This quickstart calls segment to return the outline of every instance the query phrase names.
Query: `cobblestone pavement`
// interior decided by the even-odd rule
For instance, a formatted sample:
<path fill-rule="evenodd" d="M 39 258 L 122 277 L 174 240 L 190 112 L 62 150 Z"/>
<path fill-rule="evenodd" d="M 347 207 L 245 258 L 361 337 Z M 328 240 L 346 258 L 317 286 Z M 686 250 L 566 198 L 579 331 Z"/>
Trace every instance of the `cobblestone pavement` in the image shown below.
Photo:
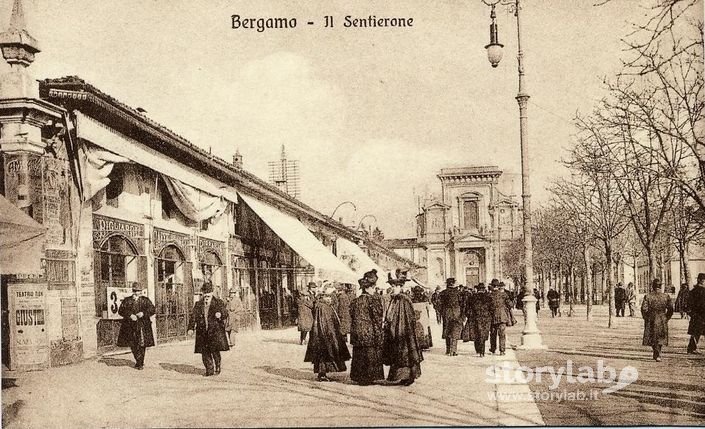
<path fill-rule="evenodd" d="M 379 385 L 363 387 L 351 383 L 345 373 L 333 374 L 334 383 L 316 383 L 311 365 L 303 362 L 305 347 L 298 344 L 298 333 L 294 328 L 238 334 L 236 349 L 223 354 L 223 371 L 219 376 L 204 378 L 200 356 L 193 353 L 193 341 L 161 345 L 148 349 L 145 370 L 139 371 L 132 368 L 133 362 L 130 354 L 108 356 L 74 365 L 37 372 L 13 375 L 3 380 L 3 425 L 10 428 L 83 427 L 281 426 L 440 425 L 540 425 L 544 422 L 534 401 L 511 402 L 496 400 L 496 393 L 530 394 L 527 384 L 487 383 L 486 369 L 500 358 L 488 354 L 484 359 L 476 357 L 471 343 L 461 344 L 459 357 L 445 357 L 439 327 L 433 324 L 434 348 L 425 354 L 421 378 L 409 387 Z M 517 326 L 509 331 L 510 340 L 519 341 L 520 330 Z M 513 351 L 501 360 L 516 363 Z"/>
<path fill-rule="evenodd" d="M 548 310 L 540 310 L 539 328 L 549 351 L 516 351 L 520 364 L 530 368 L 546 366 L 566 368 L 571 360 L 573 374 L 578 375 L 580 367 L 587 366 L 597 370 L 599 360 L 616 369 L 617 373 L 628 365 L 638 370 L 638 379 L 622 389 L 610 394 L 600 394 L 596 400 L 568 400 L 564 398 L 536 401 L 546 424 L 553 425 L 631 425 L 646 424 L 669 425 L 705 425 L 705 356 L 686 355 L 687 333 L 687 320 L 682 320 L 677 313 L 669 323 L 670 343 L 664 349 L 662 362 L 653 361 L 650 347 L 642 346 L 643 320 L 639 317 L 615 318 L 616 328 L 607 329 L 607 308 L 600 306 L 594 307 L 594 319 L 591 323 L 585 320 L 585 306 L 576 306 L 576 317 L 567 317 L 567 309 L 564 305 L 562 318 L 551 318 Z M 564 376 L 558 388 L 551 390 L 552 381 L 545 376 L 540 382 L 530 381 L 530 386 L 535 395 L 542 394 L 546 397 L 552 390 L 557 393 L 597 390 L 601 392 L 607 385 L 598 383 L 569 383 Z M 705 353 L 705 342 L 701 347 Z"/>

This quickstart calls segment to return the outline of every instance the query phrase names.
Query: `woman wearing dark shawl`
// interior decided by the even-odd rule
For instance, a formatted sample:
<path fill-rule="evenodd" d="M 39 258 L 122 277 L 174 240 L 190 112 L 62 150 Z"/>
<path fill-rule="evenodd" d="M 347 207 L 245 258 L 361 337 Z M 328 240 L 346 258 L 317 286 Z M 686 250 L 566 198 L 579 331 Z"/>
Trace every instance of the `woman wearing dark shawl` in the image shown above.
<path fill-rule="evenodd" d="M 385 321 L 385 336 L 384 353 L 385 363 L 391 365 L 387 380 L 391 382 L 398 382 L 403 385 L 411 385 L 421 374 L 420 362 L 424 359 L 418 341 L 415 330 L 416 321 L 415 314 L 410 297 L 401 292 L 403 281 L 399 282 L 391 279 L 392 287 L 391 298 Z"/>
<path fill-rule="evenodd" d="M 327 376 L 327 372 L 342 372 L 347 370 L 345 362 L 351 358 L 343 337 L 340 332 L 340 321 L 332 305 L 332 296 L 335 292 L 335 288 L 329 288 L 316 300 L 313 311 L 313 324 L 305 356 L 305 362 L 312 362 L 314 366 L 313 371 L 318 374 L 318 381 L 331 381 Z"/>
<path fill-rule="evenodd" d="M 363 291 L 361 295 L 353 300 L 350 306 L 351 320 L 351 342 L 353 348 L 350 378 L 360 385 L 369 385 L 378 380 L 384 380 L 383 358 L 382 360 L 384 310 L 381 296 L 375 293 L 375 284 L 377 280 L 376 269 L 366 273 L 359 283 Z"/>

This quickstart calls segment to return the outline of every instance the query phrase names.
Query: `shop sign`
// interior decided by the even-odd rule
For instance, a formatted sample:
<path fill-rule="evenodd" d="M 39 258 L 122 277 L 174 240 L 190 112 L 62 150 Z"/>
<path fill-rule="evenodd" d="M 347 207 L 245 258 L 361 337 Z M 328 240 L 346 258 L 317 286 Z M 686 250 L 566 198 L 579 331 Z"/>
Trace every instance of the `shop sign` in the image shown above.
<path fill-rule="evenodd" d="M 22 284 L 12 284 L 8 285 L 10 321 L 10 370 L 22 370 L 41 369 L 49 366 L 49 346 L 46 329 L 46 298 L 47 284 L 42 284 L 26 283 Z"/>

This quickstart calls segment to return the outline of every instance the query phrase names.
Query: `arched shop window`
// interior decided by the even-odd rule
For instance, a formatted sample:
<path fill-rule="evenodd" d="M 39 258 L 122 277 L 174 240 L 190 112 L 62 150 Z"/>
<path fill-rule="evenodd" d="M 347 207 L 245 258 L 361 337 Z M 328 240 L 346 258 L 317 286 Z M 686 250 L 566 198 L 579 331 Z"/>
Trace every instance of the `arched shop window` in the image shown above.
<path fill-rule="evenodd" d="M 108 302 L 107 291 L 108 287 L 121 288 L 130 288 L 132 282 L 139 281 L 138 268 L 139 262 L 138 253 L 134 245 L 126 238 L 120 235 L 115 235 L 108 238 L 95 253 L 95 261 L 96 265 L 95 275 L 96 279 L 95 288 L 95 294 L 96 314 L 105 318 L 108 310 Z"/>
<path fill-rule="evenodd" d="M 208 251 L 204 252 L 203 259 L 200 263 L 200 269 L 203 276 L 203 281 L 211 281 L 213 285 L 215 295 L 223 299 L 227 298 L 228 292 L 225 286 L 225 270 L 222 261 L 215 252 Z"/>
<path fill-rule="evenodd" d="M 191 286 L 189 269 L 182 251 L 174 245 L 169 245 L 164 248 L 155 260 L 156 272 L 156 280 L 155 295 L 157 338 L 166 339 L 182 337 L 186 334 L 189 313 L 193 304 L 193 294 Z"/>

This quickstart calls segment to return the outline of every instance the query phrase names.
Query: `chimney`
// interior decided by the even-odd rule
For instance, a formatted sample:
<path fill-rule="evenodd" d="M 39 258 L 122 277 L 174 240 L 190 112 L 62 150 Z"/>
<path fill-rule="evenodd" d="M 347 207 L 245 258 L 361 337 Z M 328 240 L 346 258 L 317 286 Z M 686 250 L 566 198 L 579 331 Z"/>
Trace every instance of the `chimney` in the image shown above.
<path fill-rule="evenodd" d="M 235 154 L 233 156 L 233 164 L 235 168 L 239 170 L 243 169 L 243 158 L 239 151 L 239 149 L 237 149 Z"/>

